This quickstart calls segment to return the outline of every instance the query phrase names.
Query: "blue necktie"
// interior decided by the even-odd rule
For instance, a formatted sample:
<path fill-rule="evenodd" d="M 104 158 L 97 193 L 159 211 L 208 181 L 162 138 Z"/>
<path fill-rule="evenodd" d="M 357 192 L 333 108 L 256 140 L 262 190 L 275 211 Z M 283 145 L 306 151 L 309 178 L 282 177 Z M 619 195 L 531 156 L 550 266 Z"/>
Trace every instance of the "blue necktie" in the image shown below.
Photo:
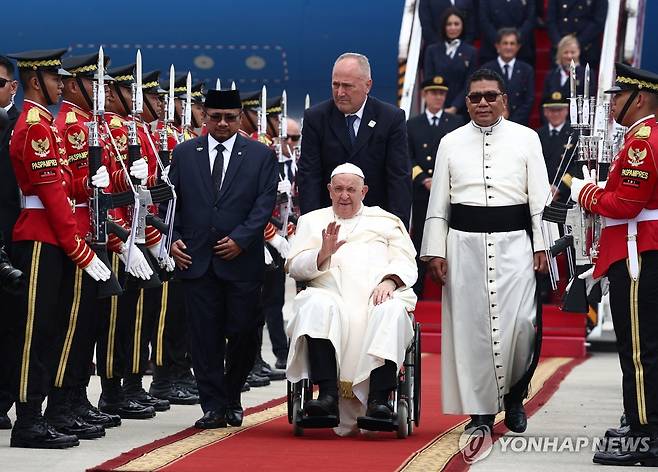
<path fill-rule="evenodd" d="M 346 119 L 348 131 L 348 135 L 351 143 L 353 146 L 356 140 L 356 134 L 354 128 L 354 124 L 357 118 L 357 115 L 353 114 L 347 116 Z"/>

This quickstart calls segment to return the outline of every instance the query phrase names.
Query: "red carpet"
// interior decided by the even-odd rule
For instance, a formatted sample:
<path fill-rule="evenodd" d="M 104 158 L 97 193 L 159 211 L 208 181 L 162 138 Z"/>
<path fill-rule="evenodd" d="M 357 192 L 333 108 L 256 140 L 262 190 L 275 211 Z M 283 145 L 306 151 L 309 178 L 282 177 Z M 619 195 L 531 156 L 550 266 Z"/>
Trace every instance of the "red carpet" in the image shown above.
<path fill-rule="evenodd" d="M 431 354 L 423 356 L 423 376 L 421 426 L 415 430 L 413 435 L 403 440 L 396 439 L 392 433 L 380 433 L 375 437 L 338 438 L 329 430 L 306 430 L 302 438 L 294 437 L 286 416 L 285 398 L 248 410 L 244 427 L 201 431 L 189 428 L 174 435 L 133 450 L 94 468 L 90 471 L 142 471 L 197 472 L 225 470 L 286 471 L 309 467 L 315 472 L 332 471 L 344 469 L 367 471 L 392 471 L 439 470 L 448 465 L 451 470 L 462 470 L 465 466 L 455 458 L 460 458 L 458 440 L 466 417 L 449 416 L 440 414 L 440 355 Z M 533 383 L 534 395 L 527 404 L 528 413 L 533 413 L 552 395 L 564 377 L 582 359 L 552 358 L 541 362 Z M 499 424 L 495 431 L 502 431 Z"/>

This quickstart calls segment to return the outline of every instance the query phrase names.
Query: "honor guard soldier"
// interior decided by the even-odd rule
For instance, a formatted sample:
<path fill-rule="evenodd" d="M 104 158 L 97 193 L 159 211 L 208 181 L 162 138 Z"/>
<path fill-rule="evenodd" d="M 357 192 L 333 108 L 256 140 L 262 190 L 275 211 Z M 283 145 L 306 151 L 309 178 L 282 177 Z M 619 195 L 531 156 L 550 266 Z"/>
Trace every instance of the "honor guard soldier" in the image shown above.
<path fill-rule="evenodd" d="M 241 92 L 240 97 L 243 109 L 243 112 L 240 129 L 240 133 L 248 137 L 252 136 L 252 134 L 257 132 L 257 128 L 258 110 L 260 106 L 260 91 L 251 91 L 249 92 Z"/>
<path fill-rule="evenodd" d="M 426 108 L 424 112 L 408 120 L 407 127 L 409 150 L 412 168 L 413 190 L 412 225 L 411 237 L 418 254 L 422 238 L 425 219 L 435 165 L 435 157 L 440 142 L 444 135 L 464 124 L 461 117 L 443 111 L 449 87 L 443 76 L 435 76 L 425 80 L 421 85 Z M 414 290 L 419 299 L 422 297 L 426 264 L 417 258 L 419 274 Z"/>
<path fill-rule="evenodd" d="M 630 451 L 622 448 L 599 451 L 594 456 L 594 462 L 613 465 L 658 465 L 658 345 L 658 322 L 655 317 L 658 312 L 658 183 L 658 126 L 655 113 L 658 109 L 658 75 L 617 63 L 615 85 L 605 93 L 612 93 L 612 111 L 616 122 L 628 128 L 623 147 L 612 162 L 605 187 L 601 189 L 592 174 L 584 168 L 585 179 L 571 179 L 572 198 L 588 211 L 603 216 L 603 228 L 599 243 L 599 252 L 593 272 L 593 278 L 608 277 L 611 309 L 622 371 L 622 386 L 625 416 L 629 426 L 607 430 L 606 436 L 633 438 L 646 438 L 646 446 Z"/>
<path fill-rule="evenodd" d="M 188 130 L 192 137 L 196 137 L 204 133 L 205 129 L 205 124 L 204 119 L 205 113 L 203 105 L 205 100 L 204 82 L 200 81 L 193 84 L 192 87 L 192 130 Z M 185 96 L 180 98 L 184 101 Z"/>
<path fill-rule="evenodd" d="M 63 91 L 62 75 L 69 75 L 61 66 L 61 57 L 67 50 L 31 51 L 8 55 L 17 61 L 24 92 L 24 109 L 17 121 L 10 144 L 10 157 L 23 198 L 23 208 L 13 231 L 13 263 L 28 279 L 28 288 L 17 297 L 13 312 L 16 317 L 12 362 L 16 367 L 16 402 L 17 420 L 11 434 L 11 447 L 62 448 L 78 445 L 78 432 L 83 438 L 104 435 L 104 427 L 91 425 L 78 417 L 57 417 L 56 429 L 42 416 L 41 406 L 56 375 L 51 366 L 60 355 L 52 341 L 53 335 L 63 337 L 66 331 L 66 317 L 75 307 L 74 293 L 85 273 L 95 280 L 108 280 L 111 273 L 86 243 L 75 219 L 75 197 L 88 195 L 87 182 L 76 181 L 68 164 L 65 144 L 55 125 L 48 107 L 56 104 Z M 90 183 L 95 185 L 108 173 L 102 166 Z"/>

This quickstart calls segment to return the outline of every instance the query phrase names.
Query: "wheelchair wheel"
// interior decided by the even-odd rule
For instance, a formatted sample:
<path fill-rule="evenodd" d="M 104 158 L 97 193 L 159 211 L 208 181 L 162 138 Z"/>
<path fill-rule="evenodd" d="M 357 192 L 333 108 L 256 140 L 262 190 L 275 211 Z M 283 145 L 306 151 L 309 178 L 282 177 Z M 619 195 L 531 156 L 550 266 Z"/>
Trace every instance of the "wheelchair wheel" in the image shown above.
<path fill-rule="evenodd" d="M 398 420 L 397 438 L 401 439 L 405 439 L 409 434 L 408 408 L 407 400 L 400 400 L 398 403 L 398 410 L 397 414 Z"/>
<path fill-rule="evenodd" d="M 292 403 L 292 420 L 293 432 L 294 436 L 298 437 L 303 436 L 303 428 L 298 425 L 298 420 L 301 415 L 302 407 L 301 403 L 301 399 L 299 396 L 295 396 Z"/>
<path fill-rule="evenodd" d="M 415 335 L 414 346 L 415 350 L 414 354 L 413 383 L 413 401 L 412 406 L 414 410 L 414 414 L 413 416 L 416 428 L 418 427 L 420 422 L 421 404 L 421 328 L 420 323 L 415 323 Z"/>

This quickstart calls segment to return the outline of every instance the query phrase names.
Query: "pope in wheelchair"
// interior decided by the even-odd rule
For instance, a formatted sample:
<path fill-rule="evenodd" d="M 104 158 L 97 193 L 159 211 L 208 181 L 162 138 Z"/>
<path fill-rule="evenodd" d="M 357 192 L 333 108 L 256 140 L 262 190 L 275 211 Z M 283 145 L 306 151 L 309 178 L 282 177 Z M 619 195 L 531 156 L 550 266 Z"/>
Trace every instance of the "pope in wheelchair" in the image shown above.
<path fill-rule="evenodd" d="M 328 185 L 332 206 L 300 216 L 286 265 L 289 276 L 307 285 L 294 299 L 292 317 L 287 325 L 290 347 L 287 363 L 287 378 L 292 386 L 307 382 L 306 398 L 295 413 L 295 425 L 309 427 L 333 427 L 337 435 L 358 434 L 359 428 L 392 431 L 392 428 L 365 427 L 361 424 L 385 424 L 397 420 L 398 403 L 391 404 L 391 398 L 397 398 L 396 389 L 409 347 L 417 334 L 411 314 L 418 299 L 411 288 L 417 279 L 415 250 L 409 235 L 399 218 L 377 207 L 364 206 L 362 202 L 368 190 L 361 168 L 349 163 L 335 167 Z M 310 383 L 319 386 L 319 396 L 313 400 Z"/>

